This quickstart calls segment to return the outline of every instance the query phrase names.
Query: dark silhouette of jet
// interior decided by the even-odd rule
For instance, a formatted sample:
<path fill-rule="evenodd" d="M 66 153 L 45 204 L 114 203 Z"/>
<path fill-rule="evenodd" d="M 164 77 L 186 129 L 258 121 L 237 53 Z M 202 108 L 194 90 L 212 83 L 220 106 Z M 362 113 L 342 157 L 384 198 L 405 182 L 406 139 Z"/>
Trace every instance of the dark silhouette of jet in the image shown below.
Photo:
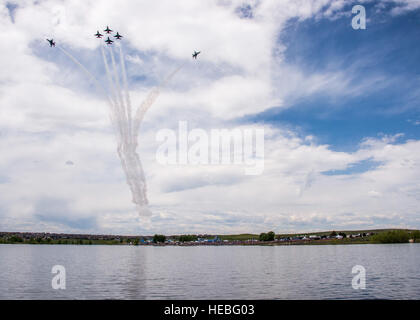
<path fill-rule="evenodd" d="M 113 30 L 109 29 L 108 25 L 107 27 L 104 31 L 109 34 L 109 33 L 113 32 L 111 31 Z"/>
<path fill-rule="evenodd" d="M 113 36 L 119 40 L 124 36 L 121 35 L 117 32 L 115 36 Z"/>
<path fill-rule="evenodd" d="M 100 31 L 97 31 L 97 32 L 94 36 L 98 37 L 96 38 L 101 38 L 103 35 L 98 32 Z"/>
<path fill-rule="evenodd" d="M 192 55 L 193 58 L 196 59 L 197 59 L 197 56 L 202 52 L 200 51 L 196 52 L 198 51 L 194 51 L 194 53 Z"/>
<path fill-rule="evenodd" d="M 107 40 L 104 41 L 108 44 L 108 45 L 113 43 L 113 39 L 112 41 L 108 36 Z"/>
<path fill-rule="evenodd" d="M 50 46 L 51 47 L 55 47 L 55 43 L 52 38 L 50 41 L 49 39 L 45 39 L 49 42 Z"/>

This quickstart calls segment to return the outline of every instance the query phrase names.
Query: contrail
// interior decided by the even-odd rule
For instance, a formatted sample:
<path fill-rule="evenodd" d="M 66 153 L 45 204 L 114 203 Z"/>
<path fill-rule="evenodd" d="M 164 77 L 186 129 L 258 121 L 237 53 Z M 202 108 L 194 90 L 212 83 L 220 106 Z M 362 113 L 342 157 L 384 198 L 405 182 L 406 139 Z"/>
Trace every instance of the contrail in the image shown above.
<path fill-rule="evenodd" d="M 72 55 L 63 48 L 62 47 L 57 45 L 58 48 L 77 65 L 90 79 L 92 81 L 93 81 L 97 88 L 103 91 L 103 93 L 104 93 L 108 103 L 111 110 L 115 108 L 113 99 L 110 97 L 107 91 L 92 74 L 88 70 L 85 66 Z M 115 123 L 116 120 L 113 118 L 113 114 L 111 112 L 110 116 L 111 120 L 111 123 Z"/>
<path fill-rule="evenodd" d="M 122 55 L 122 50 L 120 46 L 120 57 L 122 73 L 122 80 L 124 85 L 125 99 L 122 96 L 118 72 L 112 47 L 110 51 L 113 75 L 113 78 L 105 54 L 102 48 L 105 67 L 110 84 L 111 90 L 113 91 L 115 99 L 118 99 L 118 107 L 114 110 L 115 116 L 119 120 L 117 123 L 117 128 L 119 135 L 117 140 L 118 146 L 117 150 L 126 179 L 127 183 L 130 188 L 132 195 L 132 200 L 135 205 L 140 216 L 150 216 L 152 212 L 148 209 L 147 188 L 144 173 L 140 159 L 136 151 L 136 144 L 133 135 L 131 113 L 131 101 L 129 95 L 125 66 Z"/>
<path fill-rule="evenodd" d="M 119 140 L 119 142 L 123 135 L 122 127 L 122 123 L 123 119 L 121 119 L 121 113 L 117 111 L 120 107 L 119 108 L 117 97 L 116 99 L 115 86 L 114 88 L 112 77 L 110 72 L 109 67 L 104 50 L 102 43 L 100 46 L 107 77 L 109 89 L 112 93 L 113 100 L 113 104 L 111 107 L 111 111 L 112 117 L 114 120 L 114 124 L 115 130 L 119 133 L 121 137 Z"/>
<path fill-rule="evenodd" d="M 124 102 L 122 97 L 120 84 L 119 77 L 117 70 L 114 56 L 113 52 L 113 48 L 112 47 L 110 48 L 111 58 L 112 64 L 115 81 L 116 87 L 114 86 L 118 98 L 120 102 L 121 111 L 123 112 L 123 117 L 125 121 L 126 114 L 125 109 Z"/>
<path fill-rule="evenodd" d="M 116 94 L 114 89 L 112 77 L 110 72 L 109 67 L 104 50 L 103 46 L 101 44 L 101 51 L 105 68 L 108 82 L 109 90 L 111 90 L 113 100 L 115 105 L 119 104 L 116 98 Z"/>
<path fill-rule="evenodd" d="M 159 96 L 161 88 L 163 88 L 183 66 L 179 67 L 166 77 L 158 86 L 153 88 L 142 103 L 137 109 L 133 119 L 132 112 L 133 112 L 128 88 L 128 83 L 122 47 L 119 43 L 120 64 L 122 76 L 123 92 L 121 86 L 113 49 L 110 49 L 112 72 L 102 43 L 100 46 L 108 83 L 108 92 L 90 72 L 75 58 L 61 47 L 58 48 L 81 68 L 86 75 L 105 93 L 110 109 L 110 118 L 115 130 L 117 141 L 117 151 L 127 182 L 132 194 L 132 201 L 136 206 L 137 211 L 140 216 L 149 216 L 152 214 L 148 207 L 147 188 L 145 176 L 140 158 L 136 150 L 139 130 L 145 114 L 150 108 Z"/>
<path fill-rule="evenodd" d="M 122 48 L 122 47 L 119 43 L 118 48 L 119 46 L 120 60 L 120 64 L 122 68 L 123 78 L 122 76 L 124 89 L 126 104 L 127 102 L 127 110 L 128 126 L 129 124 L 128 130 L 131 137 L 132 137 L 132 111 L 131 102 L 128 89 L 127 76 Z"/>
<path fill-rule="evenodd" d="M 74 57 L 63 48 L 62 47 L 57 45 L 58 49 L 59 49 L 67 56 L 77 65 L 78 65 L 85 74 L 93 81 L 96 86 L 104 92 L 108 100 L 108 102 L 110 102 L 109 99 L 110 99 L 108 94 L 106 90 L 91 73 Z"/>
<path fill-rule="evenodd" d="M 167 76 L 158 86 L 151 89 L 151 90 L 136 112 L 134 120 L 133 129 L 137 142 L 137 139 L 139 130 L 145 114 L 150 108 L 159 96 L 161 88 L 165 87 L 170 80 L 175 76 L 177 72 L 181 70 L 186 63 L 180 66 Z"/>
<path fill-rule="evenodd" d="M 135 117 L 133 121 L 133 134 L 135 139 L 133 139 L 137 142 L 138 135 L 141 123 L 147 110 L 151 107 L 158 97 L 160 93 L 160 88 L 158 87 L 154 87 L 149 93 L 146 98 L 138 108 L 136 112 Z"/>

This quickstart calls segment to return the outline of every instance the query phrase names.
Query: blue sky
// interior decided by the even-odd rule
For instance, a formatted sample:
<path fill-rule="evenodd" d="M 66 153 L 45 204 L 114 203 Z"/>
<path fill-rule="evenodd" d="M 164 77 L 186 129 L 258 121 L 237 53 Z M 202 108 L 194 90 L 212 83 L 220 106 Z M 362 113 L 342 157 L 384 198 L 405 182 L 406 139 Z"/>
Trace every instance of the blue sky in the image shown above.
<path fill-rule="evenodd" d="M 391 16 L 389 10 L 377 13 L 373 4 L 367 4 L 366 8 L 368 20 L 366 30 L 352 30 L 351 21 L 347 16 L 333 20 L 312 18 L 302 22 L 295 19 L 290 21 L 279 37 L 286 46 L 285 60 L 289 63 L 298 65 L 308 72 L 321 72 L 339 70 L 345 70 L 355 83 L 360 79 L 368 80 L 378 76 L 385 80 L 376 86 L 366 88 L 366 91 L 339 97 L 332 97 L 326 92 L 295 100 L 286 108 L 274 106 L 264 112 L 250 116 L 245 120 L 285 125 L 294 128 L 305 134 L 313 134 L 323 143 L 331 145 L 334 150 L 347 151 L 355 151 L 363 138 L 404 133 L 403 139 L 418 139 L 420 135 L 420 126 L 415 124 L 420 118 L 420 107 L 417 94 L 420 86 L 420 10 L 418 10 L 399 16 Z"/>
<path fill-rule="evenodd" d="M 170 233 L 229 233 L 274 231 L 285 232 L 390 227 L 420 228 L 420 107 L 420 0 L 347 1 L 335 0 L 258 0 L 205 1 L 185 0 L 182 6 L 171 0 L 112 3 L 108 1 L 82 2 L 42 0 L 0 3 L 0 16 L 4 38 L 0 46 L 0 186 L 0 230 L 137 234 Z M 183 67 L 161 92 L 159 98 L 147 113 L 140 131 L 138 152 L 145 170 L 152 218 L 146 220 L 137 215 L 116 150 L 116 142 L 103 92 L 95 87 L 80 69 L 57 48 L 50 48 L 44 38 L 52 38 L 82 63 L 106 88 L 106 78 L 98 41 L 92 35 L 107 25 L 121 33 L 133 107 L 139 106 L 153 87 L 178 67 Z M 258 176 L 245 176 L 243 166 L 224 166 L 162 165 L 155 159 L 160 143 L 155 136 L 161 130 L 177 130 L 180 121 L 188 122 L 189 128 L 211 129 L 265 129 L 264 171 Z M 367 30 L 352 30 L 353 4 L 364 4 L 367 16 Z M 193 50 L 203 51 L 197 60 L 190 59 Z"/>

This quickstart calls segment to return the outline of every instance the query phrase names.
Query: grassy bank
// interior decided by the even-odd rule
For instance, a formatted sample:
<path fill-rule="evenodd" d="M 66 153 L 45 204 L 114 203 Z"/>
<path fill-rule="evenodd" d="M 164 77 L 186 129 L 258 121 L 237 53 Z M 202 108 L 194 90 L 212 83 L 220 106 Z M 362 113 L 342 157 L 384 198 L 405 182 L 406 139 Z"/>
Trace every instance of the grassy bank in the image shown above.
<path fill-rule="evenodd" d="M 293 234 L 271 234 L 272 238 L 264 238 L 260 236 L 265 234 L 254 234 L 218 235 L 218 241 L 213 241 L 212 245 L 326 245 L 395 243 L 420 242 L 420 230 L 395 229 L 376 229 L 372 230 L 330 231 Z M 82 245 L 134 245 L 151 244 L 152 237 L 132 236 L 117 236 L 73 235 L 51 234 L 38 235 L 37 237 L 29 237 L 29 233 L 4 233 L 0 237 L 0 244 L 31 244 Z M 197 241 L 200 237 L 196 235 L 170 236 L 166 237 L 162 235 L 162 240 L 160 245 L 196 245 L 211 244 L 204 241 Z M 204 238 L 210 239 L 215 236 L 208 235 Z M 314 239 L 309 236 L 316 236 Z M 342 237 L 339 240 L 336 236 Z"/>
<path fill-rule="evenodd" d="M 0 238 L 0 244 L 38 244 L 53 245 L 51 244 L 60 245 L 127 245 L 131 242 L 116 240 L 97 240 L 75 239 L 52 239 L 48 238 L 44 239 L 45 238 L 29 239 L 23 239 L 19 237 L 13 237 L 11 238 Z"/>
<path fill-rule="evenodd" d="M 413 232 L 419 230 L 403 229 L 370 229 L 366 230 L 339 230 L 335 231 L 338 234 L 343 233 L 347 235 L 350 234 L 380 234 L 393 231 L 403 231 L 408 233 Z M 250 239 L 259 239 L 259 234 L 247 234 L 218 235 L 223 240 L 236 241 L 236 240 L 240 241 L 244 241 Z M 303 235 L 309 236 L 313 235 L 326 236 L 330 235 L 333 231 L 319 231 L 321 232 L 298 233 L 282 233 L 276 234 L 276 238 L 295 237 Z"/>
<path fill-rule="evenodd" d="M 417 231 L 419 230 L 409 232 L 402 230 L 390 230 L 392 231 L 388 231 L 380 233 L 379 233 L 371 237 L 371 242 L 376 243 L 407 243 L 410 239 L 414 242 L 419 242 L 420 240 L 420 231 Z"/>

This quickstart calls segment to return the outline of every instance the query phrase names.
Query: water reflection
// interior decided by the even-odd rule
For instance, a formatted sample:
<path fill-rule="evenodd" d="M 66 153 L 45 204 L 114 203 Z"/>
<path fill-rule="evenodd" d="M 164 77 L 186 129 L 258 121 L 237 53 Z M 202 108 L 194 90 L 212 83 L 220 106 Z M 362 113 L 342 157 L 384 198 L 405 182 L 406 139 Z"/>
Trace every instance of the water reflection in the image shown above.
<path fill-rule="evenodd" d="M 398 244 L 391 245 L 304 246 L 255 247 L 176 247 L 41 245 L 0 245 L 0 298 L 5 299 L 226 299 L 403 299 L 420 299 L 420 278 L 417 273 L 420 262 L 420 244 Z M 53 290 L 51 286 L 51 267 L 58 264 L 66 267 L 66 290 Z M 351 285 L 352 276 L 351 269 L 356 264 L 366 267 L 366 290 L 354 290 Z"/>

